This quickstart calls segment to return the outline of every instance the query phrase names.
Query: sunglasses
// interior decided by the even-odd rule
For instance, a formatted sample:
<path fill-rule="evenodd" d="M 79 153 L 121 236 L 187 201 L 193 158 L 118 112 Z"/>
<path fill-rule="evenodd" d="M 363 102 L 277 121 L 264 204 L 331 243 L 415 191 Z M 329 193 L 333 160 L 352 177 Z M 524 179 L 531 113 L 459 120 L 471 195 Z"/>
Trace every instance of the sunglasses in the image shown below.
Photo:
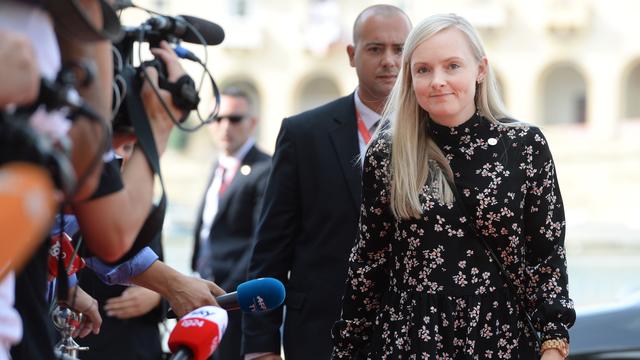
<path fill-rule="evenodd" d="M 226 118 L 229 122 L 234 124 L 237 123 L 241 122 L 245 117 L 246 119 L 246 115 L 229 115 L 225 116 L 217 116 L 213 119 L 217 122 L 221 122 L 221 121 Z"/>

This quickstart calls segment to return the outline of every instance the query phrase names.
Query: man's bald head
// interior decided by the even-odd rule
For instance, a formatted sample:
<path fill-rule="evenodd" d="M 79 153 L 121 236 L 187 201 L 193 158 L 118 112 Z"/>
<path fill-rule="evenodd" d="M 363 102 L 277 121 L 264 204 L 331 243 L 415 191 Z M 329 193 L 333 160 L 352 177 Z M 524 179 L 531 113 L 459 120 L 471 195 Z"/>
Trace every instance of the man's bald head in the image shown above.
<path fill-rule="evenodd" d="M 400 16 L 404 17 L 409 25 L 409 29 L 411 26 L 411 22 L 409 18 L 405 12 L 401 9 L 395 6 L 391 5 L 379 4 L 381 5 L 375 5 L 365 8 L 357 17 L 354 23 L 353 30 L 353 44 L 356 46 L 360 39 L 360 33 L 362 25 L 369 17 L 374 16 L 379 16 L 387 18 L 393 17 Z"/>

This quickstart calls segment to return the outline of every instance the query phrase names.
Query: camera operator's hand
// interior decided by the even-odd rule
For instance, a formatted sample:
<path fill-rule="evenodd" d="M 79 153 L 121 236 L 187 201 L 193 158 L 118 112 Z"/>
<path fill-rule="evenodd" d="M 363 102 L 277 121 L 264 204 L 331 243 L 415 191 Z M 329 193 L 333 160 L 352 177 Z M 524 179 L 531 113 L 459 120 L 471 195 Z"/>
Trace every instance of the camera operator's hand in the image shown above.
<path fill-rule="evenodd" d="M 158 81 L 158 73 L 156 67 L 148 66 L 145 70 L 148 76 L 142 87 L 141 95 L 147 115 L 151 125 L 158 153 L 161 155 L 166 148 L 169 136 L 174 124 L 159 100 L 157 95 L 152 86 L 156 89 L 164 102 L 168 107 L 174 119 L 179 119 L 183 116 L 183 111 L 176 107 L 169 91 L 159 88 Z M 178 58 L 174 52 L 166 41 L 162 41 L 159 48 L 152 48 L 150 51 L 163 62 L 166 68 L 169 82 L 174 82 L 186 73 L 178 61 Z"/>
<path fill-rule="evenodd" d="M 38 94 L 40 77 L 37 63 L 34 51 L 30 40 L 24 35 L 10 31 L 0 30 L 0 69 L 0 105 L 1 108 L 9 104 L 24 105 L 28 104 L 36 100 Z"/>

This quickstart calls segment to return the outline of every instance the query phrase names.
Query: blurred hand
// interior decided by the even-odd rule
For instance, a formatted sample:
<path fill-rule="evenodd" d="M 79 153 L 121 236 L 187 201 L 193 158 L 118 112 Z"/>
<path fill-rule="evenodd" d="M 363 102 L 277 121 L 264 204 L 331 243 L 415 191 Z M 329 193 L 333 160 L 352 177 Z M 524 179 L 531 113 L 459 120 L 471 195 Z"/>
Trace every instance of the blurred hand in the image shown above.
<path fill-rule="evenodd" d="M 78 336 L 82 338 L 86 336 L 92 331 L 95 335 L 99 334 L 100 328 L 102 321 L 98 308 L 98 302 L 78 286 L 69 289 L 69 294 L 67 302 L 62 302 L 62 304 L 83 315 L 82 321 L 79 327 L 73 332 L 72 336 L 76 337 Z"/>
<path fill-rule="evenodd" d="M 109 316 L 115 317 L 121 319 L 126 319 L 141 316 L 146 314 L 157 306 L 160 302 L 161 298 L 160 294 L 145 288 L 137 286 L 131 286 L 123 291 L 123 292 L 120 296 L 108 299 L 104 308 Z"/>
<path fill-rule="evenodd" d="M 213 282 L 198 278 L 183 275 L 181 281 L 176 282 L 171 291 L 167 296 L 169 302 L 176 315 L 180 317 L 197 308 L 210 305 L 219 306 L 214 296 L 219 296 L 227 293 L 219 287 Z"/>
<path fill-rule="evenodd" d="M 25 36 L 16 32 L 0 30 L 0 69 L 0 105 L 1 108 L 9 104 L 23 105 L 31 103 L 36 100 L 39 91 L 40 75 L 34 51 L 30 40 Z"/>

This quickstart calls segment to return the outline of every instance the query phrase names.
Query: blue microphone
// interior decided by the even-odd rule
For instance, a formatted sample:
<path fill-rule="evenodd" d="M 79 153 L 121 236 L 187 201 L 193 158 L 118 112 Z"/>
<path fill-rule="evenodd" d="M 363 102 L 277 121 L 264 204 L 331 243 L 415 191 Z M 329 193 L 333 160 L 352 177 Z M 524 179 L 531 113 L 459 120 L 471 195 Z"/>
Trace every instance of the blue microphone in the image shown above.
<path fill-rule="evenodd" d="M 284 302 L 285 296 L 285 290 L 284 286 L 279 280 L 272 278 L 259 278 L 242 283 L 237 287 L 237 291 L 217 297 L 216 299 L 221 307 L 227 310 L 233 310 L 240 309 L 246 313 L 255 313 L 268 311 L 277 308 Z"/>
<path fill-rule="evenodd" d="M 235 292 L 230 293 L 216 297 L 216 300 L 220 307 L 228 311 L 238 310 L 239 309 L 246 313 L 258 313 L 272 310 L 280 306 L 284 302 L 286 294 L 284 286 L 279 280 L 272 278 L 259 278 L 239 284 Z M 167 314 L 167 318 L 174 318 L 177 316 L 170 308 Z"/>

